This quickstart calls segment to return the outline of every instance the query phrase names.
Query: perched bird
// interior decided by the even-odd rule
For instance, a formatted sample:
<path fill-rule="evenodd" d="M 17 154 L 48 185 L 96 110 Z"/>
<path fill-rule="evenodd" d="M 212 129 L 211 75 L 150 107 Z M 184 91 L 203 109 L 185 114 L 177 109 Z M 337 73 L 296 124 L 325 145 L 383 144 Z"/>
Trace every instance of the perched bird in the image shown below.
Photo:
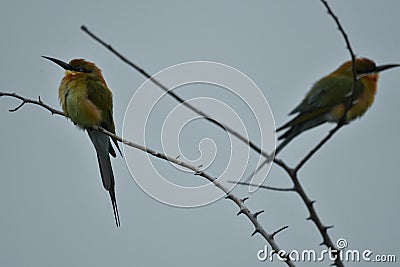
<path fill-rule="evenodd" d="M 107 86 L 99 68 L 94 64 L 83 59 L 74 59 L 67 63 L 51 57 L 43 56 L 43 57 L 61 66 L 65 71 L 65 75 L 62 79 L 59 88 L 58 96 L 63 111 L 67 117 L 71 119 L 73 123 L 81 128 L 86 130 L 96 150 L 98 162 L 104 188 L 109 192 L 113 208 L 116 225 L 120 227 L 120 222 L 115 193 L 115 183 L 109 154 L 116 158 L 116 154 L 111 144 L 109 136 L 97 131 L 91 129 L 88 127 L 98 126 L 103 128 L 110 132 L 115 133 L 115 128 L 113 118 L 113 110 L 112 93 Z M 116 140 L 112 140 L 122 156 L 121 151 Z"/>
<path fill-rule="evenodd" d="M 326 122 L 334 122 L 338 123 L 343 117 L 345 124 L 357 118 L 362 116 L 373 103 L 377 87 L 378 73 L 391 68 L 400 66 L 399 64 L 393 64 L 378 66 L 371 60 L 366 58 L 357 58 L 355 61 L 355 68 L 357 79 L 354 95 L 352 91 L 353 83 L 352 61 L 348 61 L 342 64 L 337 70 L 317 81 L 307 94 L 299 105 L 293 109 L 289 115 L 297 114 L 297 116 L 282 126 L 277 129 L 277 132 L 287 129 L 277 140 L 283 140 L 277 148 L 275 154 L 279 153 L 291 140 L 301 133 Z M 347 104 L 352 99 L 352 105 L 344 116 Z"/>

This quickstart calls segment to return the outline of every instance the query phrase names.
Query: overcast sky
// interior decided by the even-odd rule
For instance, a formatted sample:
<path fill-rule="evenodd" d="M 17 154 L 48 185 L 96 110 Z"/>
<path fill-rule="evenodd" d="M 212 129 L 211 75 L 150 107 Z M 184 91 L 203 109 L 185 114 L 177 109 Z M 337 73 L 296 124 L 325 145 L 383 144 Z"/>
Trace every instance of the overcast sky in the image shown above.
<path fill-rule="evenodd" d="M 114 117 L 117 133 L 122 135 L 125 114 L 131 99 L 145 79 L 83 33 L 79 27 L 84 24 L 128 57 L 152 74 L 177 64 L 197 60 L 218 62 L 235 68 L 254 81 L 267 99 L 277 125 L 281 125 L 289 119 L 287 115 L 316 80 L 332 71 L 349 58 L 344 42 L 333 21 L 319 1 L 144 1 L 34 1 L 30 2 L 5 0 L 0 7 L 1 58 L 0 67 L 0 91 L 15 92 L 29 98 L 41 97 L 44 102 L 58 109 L 57 89 L 64 70 L 40 57 L 46 55 L 68 61 L 73 58 L 84 58 L 94 62 L 101 68 L 114 97 Z M 63 117 L 54 116 L 39 106 L 28 105 L 13 114 L 7 111 L 20 103 L 16 99 L 0 98 L 1 141 L 0 234 L 0 266 L 265 266 L 257 259 L 256 252 L 264 247 L 265 241 L 259 236 L 249 237 L 254 229 L 248 219 L 236 216 L 238 209 L 232 202 L 223 199 L 198 208 L 179 208 L 164 204 L 142 191 L 132 177 L 124 159 L 120 157 L 112 160 L 116 181 L 116 191 L 122 226 L 116 229 L 108 195 L 102 186 L 94 149 L 87 135 Z M 399 127 L 398 104 L 400 93 L 399 70 L 394 69 L 381 74 L 375 103 L 365 116 L 340 130 L 306 165 L 298 174 L 325 225 L 335 225 L 329 232 L 333 241 L 345 237 L 349 249 L 371 250 L 376 254 L 395 254 L 399 260 L 400 225 L 398 164 L 400 145 L 398 139 Z M 377 64 L 400 63 L 399 1 L 338 0 L 329 2 L 346 29 L 356 55 L 372 58 Z M 239 197 L 251 196 L 247 204 L 253 211 L 265 209 L 259 219 L 270 233 L 285 225 L 290 227 L 275 238 L 278 243 L 285 250 L 320 249 L 321 237 L 312 222 L 305 220 L 309 213 L 297 195 L 259 190 L 251 194 L 242 186 L 233 190 Z M 228 135 L 209 123 L 194 121 L 192 127 L 183 128 L 179 141 L 182 155 L 198 164 L 210 165 L 207 171 L 216 176 L 222 171 L 231 150 Z M 176 107 L 178 103 L 166 96 L 153 114 L 154 120 L 149 125 L 133 122 L 134 134 L 142 134 L 146 127 L 146 144 L 159 151 L 165 143 L 177 141 L 177 135 L 167 135 L 160 141 L 164 113 Z M 239 102 L 211 86 L 178 87 L 177 92 L 187 99 L 198 97 L 216 98 L 242 113 L 250 138 L 259 136 L 251 115 Z M 279 157 L 292 166 L 335 125 L 326 125 L 296 138 Z M 178 184 L 188 186 L 206 184 L 203 180 L 156 159 L 150 159 L 159 172 Z M 153 181 L 160 175 L 141 164 L 146 154 L 124 147 L 131 155 L 135 176 Z M 287 176 L 278 166 L 273 166 L 265 184 L 277 186 L 291 185 Z M 256 165 L 256 154 L 251 152 L 246 174 Z M 200 146 L 205 158 L 199 157 L 199 140 L 211 138 Z M 214 112 L 212 105 L 199 105 L 208 112 Z M 269 117 L 268 108 L 258 116 Z M 284 266 L 276 260 L 268 266 Z M 134 105 L 137 113 L 142 112 L 141 106 Z M 242 148 L 234 158 L 241 156 Z M 309 266 L 308 262 L 297 266 Z"/>

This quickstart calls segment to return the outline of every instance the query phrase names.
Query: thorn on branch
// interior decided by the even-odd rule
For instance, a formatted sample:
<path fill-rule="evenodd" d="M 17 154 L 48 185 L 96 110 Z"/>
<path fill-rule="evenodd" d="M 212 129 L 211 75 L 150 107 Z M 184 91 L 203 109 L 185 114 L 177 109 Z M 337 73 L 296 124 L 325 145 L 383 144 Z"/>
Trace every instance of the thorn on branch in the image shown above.
<path fill-rule="evenodd" d="M 227 194 L 225 198 L 226 199 L 228 199 L 233 200 L 233 196 L 231 194 Z"/>
<path fill-rule="evenodd" d="M 271 237 L 274 238 L 275 236 L 276 235 L 282 231 L 290 227 L 288 226 L 284 226 L 282 227 L 271 234 Z"/>
<path fill-rule="evenodd" d="M 240 200 L 242 201 L 240 202 L 245 203 L 245 201 L 249 199 L 249 197 L 245 197 Z"/>
<path fill-rule="evenodd" d="M 264 210 L 259 210 L 261 211 L 258 211 L 253 214 L 254 218 L 257 218 L 260 214 L 264 212 Z"/>
<path fill-rule="evenodd" d="M 260 233 L 260 230 L 257 228 L 256 227 L 254 231 L 251 235 L 252 238 L 255 234 Z"/>
<path fill-rule="evenodd" d="M 238 213 L 237 212 L 237 216 L 242 215 L 240 214 L 244 214 L 244 209 L 240 209 Z"/>

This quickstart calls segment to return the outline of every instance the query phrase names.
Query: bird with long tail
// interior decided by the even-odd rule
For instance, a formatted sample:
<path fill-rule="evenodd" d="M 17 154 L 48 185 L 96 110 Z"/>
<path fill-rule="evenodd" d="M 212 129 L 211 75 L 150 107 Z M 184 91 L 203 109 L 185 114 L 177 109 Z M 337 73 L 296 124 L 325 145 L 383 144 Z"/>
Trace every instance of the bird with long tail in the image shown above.
<path fill-rule="evenodd" d="M 65 74 L 61 81 L 58 91 L 58 97 L 64 113 L 74 124 L 87 131 L 88 134 L 96 150 L 103 186 L 109 193 L 114 213 L 115 220 L 117 227 L 120 226 L 120 222 L 115 192 L 115 182 L 109 154 L 116 158 L 116 153 L 112 146 L 109 136 L 90 128 L 96 126 L 101 127 L 110 132 L 115 133 L 115 127 L 113 119 L 113 106 L 112 93 L 108 87 L 102 75 L 101 71 L 95 64 L 82 59 L 74 59 L 67 63 L 51 57 L 43 56 L 45 58 L 57 64 L 65 70 Z M 122 156 L 121 151 L 116 140 L 112 139 L 115 145 Z"/>

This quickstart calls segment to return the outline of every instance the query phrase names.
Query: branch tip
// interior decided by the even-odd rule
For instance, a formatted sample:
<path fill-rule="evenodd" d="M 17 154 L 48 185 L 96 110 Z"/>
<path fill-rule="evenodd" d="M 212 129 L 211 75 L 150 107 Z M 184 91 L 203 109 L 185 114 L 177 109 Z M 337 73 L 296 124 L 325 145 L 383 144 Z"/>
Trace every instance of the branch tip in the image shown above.
<path fill-rule="evenodd" d="M 18 111 L 21 107 L 25 105 L 26 102 L 24 101 L 22 101 L 20 105 L 19 105 L 13 109 L 9 109 L 9 112 L 14 112 Z"/>

